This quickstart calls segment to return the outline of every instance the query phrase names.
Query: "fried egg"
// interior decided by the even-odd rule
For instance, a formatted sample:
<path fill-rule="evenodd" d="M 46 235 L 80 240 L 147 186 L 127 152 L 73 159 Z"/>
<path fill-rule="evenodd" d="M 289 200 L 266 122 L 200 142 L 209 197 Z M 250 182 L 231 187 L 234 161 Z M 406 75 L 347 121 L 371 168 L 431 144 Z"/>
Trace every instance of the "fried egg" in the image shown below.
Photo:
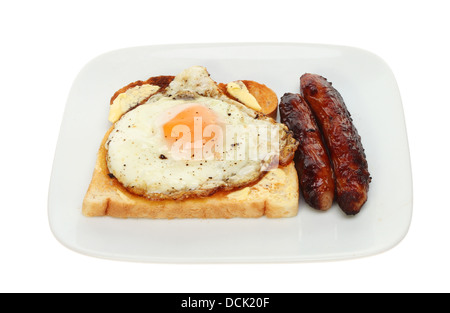
<path fill-rule="evenodd" d="M 218 87 L 204 67 L 195 66 L 185 70 L 176 76 L 165 91 L 154 95 L 145 103 L 136 107 L 125 114 L 115 123 L 106 144 L 108 170 L 131 192 L 154 200 L 177 199 L 208 196 L 220 190 L 231 190 L 244 187 L 257 181 L 270 169 L 277 165 L 290 162 L 297 147 L 297 143 L 285 126 L 225 96 Z"/>

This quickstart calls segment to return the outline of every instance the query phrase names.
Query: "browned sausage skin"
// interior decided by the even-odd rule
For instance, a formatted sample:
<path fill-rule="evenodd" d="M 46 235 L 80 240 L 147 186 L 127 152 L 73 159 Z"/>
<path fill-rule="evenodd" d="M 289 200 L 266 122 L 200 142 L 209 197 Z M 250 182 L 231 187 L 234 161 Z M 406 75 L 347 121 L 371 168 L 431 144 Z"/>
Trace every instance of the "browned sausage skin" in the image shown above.
<path fill-rule="evenodd" d="M 328 210 L 332 205 L 334 198 L 334 193 L 335 187 L 331 164 L 324 145 L 321 134 L 314 117 L 308 105 L 302 97 L 298 94 L 287 93 L 281 98 L 279 106 L 281 122 L 285 124 L 293 132 L 295 139 L 299 140 L 299 147 L 295 156 L 295 161 L 299 176 L 300 185 L 305 201 L 312 207 L 319 210 Z"/>
<path fill-rule="evenodd" d="M 328 148 L 333 166 L 336 182 L 336 196 L 338 204 L 345 213 L 349 215 L 354 215 L 360 212 L 360 209 L 367 200 L 367 195 L 371 178 L 369 172 L 365 154 L 360 137 L 353 123 L 352 119 L 340 94 L 324 77 L 314 74 L 305 73 L 300 79 L 301 93 L 310 106 L 323 133 L 326 144 Z"/>

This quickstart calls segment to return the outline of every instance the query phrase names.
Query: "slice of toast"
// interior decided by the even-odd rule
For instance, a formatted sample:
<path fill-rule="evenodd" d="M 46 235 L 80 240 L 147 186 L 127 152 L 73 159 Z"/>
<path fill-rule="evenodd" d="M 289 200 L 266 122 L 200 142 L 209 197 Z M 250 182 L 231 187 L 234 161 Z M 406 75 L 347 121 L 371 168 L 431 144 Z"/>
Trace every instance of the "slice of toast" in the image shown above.
<path fill-rule="evenodd" d="M 261 107 L 261 113 L 271 117 L 276 120 L 278 111 L 278 97 L 275 92 L 265 85 L 251 80 L 242 80 L 241 82 L 245 85 L 249 93 L 254 96 L 256 100 Z M 175 76 L 157 76 L 155 77 L 151 77 L 145 81 L 140 80 L 129 84 L 116 91 L 114 95 L 111 97 L 110 104 L 112 105 L 115 99 L 120 95 L 135 87 L 146 85 L 158 86 L 157 94 L 163 92 L 173 80 Z M 227 84 L 223 83 L 216 84 L 220 91 L 229 98 L 241 103 L 246 104 L 234 97 L 227 91 Z M 147 101 L 154 94 L 150 94 L 139 101 L 128 103 L 127 106 L 131 109 Z M 130 99 L 134 101 L 138 99 Z M 122 112 L 124 115 L 126 112 Z"/>
<path fill-rule="evenodd" d="M 278 168 L 270 171 L 257 183 L 239 190 L 230 192 L 218 192 L 211 196 L 203 198 L 194 198 L 183 200 L 171 200 L 153 201 L 131 193 L 118 182 L 116 178 L 110 175 L 107 167 L 105 143 L 113 127 L 106 134 L 98 152 L 96 164 L 91 182 L 83 202 L 82 211 L 85 216 L 109 216 L 123 218 L 149 218 L 162 219 L 185 218 L 231 218 L 235 217 L 252 218 L 264 216 L 271 218 L 291 217 L 296 215 L 298 211 L 299 187 L 296 169 L 292 161 L 288 166 Z"/>

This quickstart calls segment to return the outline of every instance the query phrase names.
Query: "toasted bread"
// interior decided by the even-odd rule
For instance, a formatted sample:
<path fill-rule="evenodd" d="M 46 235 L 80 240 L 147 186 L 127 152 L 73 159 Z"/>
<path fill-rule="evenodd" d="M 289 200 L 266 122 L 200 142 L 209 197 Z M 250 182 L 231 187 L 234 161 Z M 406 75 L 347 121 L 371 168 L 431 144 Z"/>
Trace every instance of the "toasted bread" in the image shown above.
<path fill-rule="evenodd" d="M 252 218 L 264 216 L 271 218 L 291 217 L 296 215 L 298 211 L 299 187 L 297 173 L 293 162 L 286 166 L 271 170 L 257 183 L 241 189 L 230 192 L 219 192 L 209 197 L 180 200 L 167 200 L 153 201 L 131 193 L 114 177 L 110 176 L 107 166 L 105 144 L 112 127 L 105 136 L 98 152 L 96 164 L 93 177 L 83 202 L 82 212 L 86 216 L 109 216 L 123 218 L 157 218 L 162 219 L 185 218 L 231 218 L 235 217 Z"/>
<path fill-rule="evenodd" d="M 299 187 L 297 174 L 293 160 L 280 153 L 280 167 L 270 170 L 258 180 L 242 187 L 229 190 L 219 190 L 212 194 L 205 197 L 200 196 L 183 199 L 150 199 L 125 187 L 109 171 L 107 161 L 107 150 L 106 145 L 108 138 L 114 128 L 114 124 L 105 135 L 98 152 L 96 164 L 92 179 L 83 202 L 82 211 L 85 216 L 109 216 L 123 218 L 156 218 L 161 219 L 184 218 L 231 218 L 235 217 L 252 218 L 266 216 L 270 218 L 291 217 L 296 215 L 298 211 Z M 242 81 L 264 109 L 275 107 L 275 115 L 278 103 L 278 99 L 273 91 L 264 85 L 251 81 Z M 134 82 L 118 90 L 111 99 L 111 105 L 117 97 L 138 86 L 151 85 L 159 87 L 157 93 L 170 89 L 169 84 L 174 80 L 174 76 L 157 76 L 147 80 Z M 143 97 L 129 97 L 125 106 L 129 110 L 147 101 L 150 96 Z M 221 95 L 231 97 L 223 88 L 223 83 L 214 87 Z M 284 148 L 284 153 L 293 154 L 298 145 L 292 144 L 293 151 Z M 125 114 L 126 110 L 120 113 Z"/>

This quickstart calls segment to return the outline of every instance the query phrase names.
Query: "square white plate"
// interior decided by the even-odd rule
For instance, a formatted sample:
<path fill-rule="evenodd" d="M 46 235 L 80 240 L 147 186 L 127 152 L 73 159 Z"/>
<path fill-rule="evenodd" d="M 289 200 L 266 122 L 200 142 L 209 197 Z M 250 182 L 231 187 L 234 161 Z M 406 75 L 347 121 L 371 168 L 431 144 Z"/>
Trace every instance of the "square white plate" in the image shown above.
<path fill-rule="evenodd" d="M 350 47 L 289 43 L 238 43 L 234 44 L 207 44 L 136 47 L 109 52 L 94 59 L 84 67 L 74 82 L 67 102 L 55 156 L 49 192 L 49 222 L 55 237 L 68 248 L 87 255 L 103 258 L 144 262 L 196 263 L 229 262 L 289 262 L 335 260 L 367 256 L 382 252 L 393 247 L 402 240 L 408 231 L 412 215 L 412 183 L 408 143 L 401 100 L 394 76 L 383 60 L 369 52 Z M 107 120 L 110 98 L 115 91 L 131 82 L 159 75 L 175 75 L 191 65 L 201 65 L 206 67 L 215 81 L 224 82 L 242 79 L 258 81 L 271 87 L 280 98 L 285 92 L 299 92 L 299 77 L 306 72 L 316 73 L 328 78 L 341 93 L 362 139 L 373 179 L 369 190 L 369 199 L 358 216 L 346 217 L 336 204 L 328 212 L 319 212 L 308 207 L 301 199 L 298 217 L 278 219 L 156 220 L 141 219 L 87 218 L 81 214 L 81 204 L 92 175 L 99 145 L 110 124 Z"/>

